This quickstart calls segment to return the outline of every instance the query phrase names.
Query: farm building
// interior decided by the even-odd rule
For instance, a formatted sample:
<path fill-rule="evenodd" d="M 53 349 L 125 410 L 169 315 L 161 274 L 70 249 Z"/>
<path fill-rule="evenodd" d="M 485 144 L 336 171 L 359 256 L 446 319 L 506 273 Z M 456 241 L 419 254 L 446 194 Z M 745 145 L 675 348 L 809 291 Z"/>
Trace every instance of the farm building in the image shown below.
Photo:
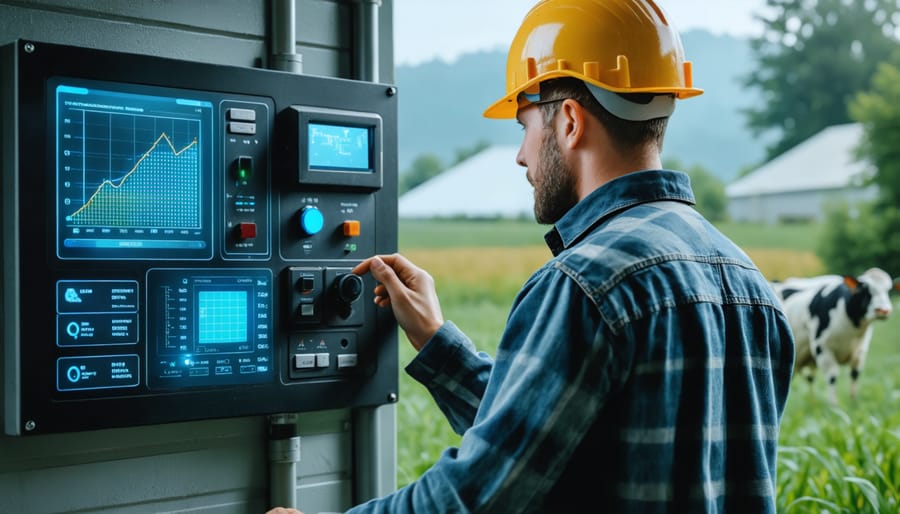
<path fill-rule="evenodd" d="M 525 169 L 517 165 L 515 161 L 519 146 L 492 146 L 404 194 L 399 200 L 398 210 L 400 218 L 412 219 L 422 218 L 533 218 L 533 191 L 525 176 Z"/>
<path fill-rule="evenodd" d="M 786 221 L 822 221 L 825 214 L 825 206 L 831 202 L 841 201 L 849 204 L 872 200 L 878 191 L 874 186 L 862 186 L 862 180 L 867 170 L 866 163 L 855 159 L 854 151 L 862 135 L 862 125 L 854 123 L 829 127 L 746 176 L 737 180 L 726 187 L 730 217 L 736 221 L 776 223 Z"/>
<path fill-rule="evenodd" d="M 735 221 L 776 223 L 786 221 L 823 221 L 826 203 L 837 201 L 852 203 L 872 200 L 878 190 L 873 186 L 862 187 L 861 183 L 867 165 L 854 157 L 854 150 L 862 134 L 862 125 L 851 123 L 827 128 L 811 138 L 726 187 L 729 215 Z M 519 147 L 515 145 L 490 147 L 404 194 L 399 200 L 399 217 L 404 218 L 533 218 L 533 189 L 524 176 L 526 171 L 515 163 Z"/>

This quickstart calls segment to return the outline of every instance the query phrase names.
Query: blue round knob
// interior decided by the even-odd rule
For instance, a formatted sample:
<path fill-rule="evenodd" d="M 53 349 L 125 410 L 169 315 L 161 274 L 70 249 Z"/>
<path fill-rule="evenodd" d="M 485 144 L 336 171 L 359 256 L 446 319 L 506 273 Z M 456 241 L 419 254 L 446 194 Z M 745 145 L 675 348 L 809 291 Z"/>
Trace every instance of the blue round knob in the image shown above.
<path fill-rule="evenodd" d="M 320 232 L 324 225 L 324 216 L 318 208 L 313 206 L 305 206 L 300 212 L 300 222 L 301 230 L 307 235 L 314 235 Z"/>

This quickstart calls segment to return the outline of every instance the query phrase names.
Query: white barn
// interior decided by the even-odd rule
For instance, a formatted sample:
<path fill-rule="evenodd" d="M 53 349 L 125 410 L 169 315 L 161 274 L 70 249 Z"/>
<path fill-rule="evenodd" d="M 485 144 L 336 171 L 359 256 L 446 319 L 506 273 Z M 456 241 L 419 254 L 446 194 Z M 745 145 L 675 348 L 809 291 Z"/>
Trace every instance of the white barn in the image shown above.
<path fill-rule="evenodd" d="M 428 218 L 520 218 L 533 219 L 533 189 L 525 177 L 526 170 L 515 162 L 519 147 L 510 145 L 490 147 L 409 191 L 399 198 L 399 217 L 405 219 Z"/>
<path fill-rule="evenodd" d="M 751 173 L 726 186 L 729 215 L 734 221 L 775 223 L 785 221 L 823 221 L 827 203 L 839 201 L 851 204 L 874 199 L 878 191 L 875 186 L 862 187 L 862 179 L 867 170 L 866 164 L 856 159 L 853 153 L 863 134 L 862 126 L 856 122 L 827 128 Z"/>

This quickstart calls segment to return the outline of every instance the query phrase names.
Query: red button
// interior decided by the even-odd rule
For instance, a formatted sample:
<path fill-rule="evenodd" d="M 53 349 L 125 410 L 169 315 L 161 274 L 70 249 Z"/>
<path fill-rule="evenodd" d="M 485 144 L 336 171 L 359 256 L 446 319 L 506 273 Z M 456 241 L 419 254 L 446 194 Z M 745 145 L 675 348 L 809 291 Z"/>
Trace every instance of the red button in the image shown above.
<path fill-rule="evenodd" d="M 241 239 L 251 239 L 257 237 L 257 227 L 256 223 L 250 222 L 242 222 L 237 225 L 237 230 L 238 234 Z"/>

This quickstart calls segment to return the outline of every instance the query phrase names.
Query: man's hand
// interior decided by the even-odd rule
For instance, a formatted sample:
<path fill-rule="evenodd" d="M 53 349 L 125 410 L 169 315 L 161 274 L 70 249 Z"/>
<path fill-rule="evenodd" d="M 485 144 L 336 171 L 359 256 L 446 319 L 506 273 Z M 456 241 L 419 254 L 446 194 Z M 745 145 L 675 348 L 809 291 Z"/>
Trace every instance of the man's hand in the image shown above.
<path fill-rule="evenodd" d="M 292 508 L 276 507 L 266 512 L 266 514 L 304 514 L 300 511 Z"/>
<path fill-rule="evenodd" d="M 408 259 L 398 254 L 370 257 L 351 270 L 355 274 L 363 274 L 369 272 L 379 282 L 374 291 L 375 296 L 374 301 L 380 307 L 391 307 L 398 322 L 417 351 L 425 344 L 444 323 L 433 279 L 427 272 L 411 263 Z"/>

